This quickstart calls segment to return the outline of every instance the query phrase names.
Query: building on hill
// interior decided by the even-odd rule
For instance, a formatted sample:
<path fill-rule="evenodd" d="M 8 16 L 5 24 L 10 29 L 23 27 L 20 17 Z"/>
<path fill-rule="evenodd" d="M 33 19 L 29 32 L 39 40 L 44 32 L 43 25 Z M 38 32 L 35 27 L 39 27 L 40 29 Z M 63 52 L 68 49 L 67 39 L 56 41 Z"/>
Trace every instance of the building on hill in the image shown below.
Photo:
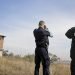
<path fill-rule="evenodd" d="M 3 47 L 4 41 L 5 36 L 1 34 L 0 35 L 0 57 L 4 56 L 3 55 L 3 51 L 4 51 Z"/>

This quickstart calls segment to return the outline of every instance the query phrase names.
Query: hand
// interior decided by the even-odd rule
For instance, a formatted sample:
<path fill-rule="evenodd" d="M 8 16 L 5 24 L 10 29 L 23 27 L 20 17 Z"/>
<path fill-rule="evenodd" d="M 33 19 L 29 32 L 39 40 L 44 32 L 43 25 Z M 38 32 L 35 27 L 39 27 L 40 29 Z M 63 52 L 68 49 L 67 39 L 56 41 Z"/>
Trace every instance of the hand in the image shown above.
<path fill-rule="evenodd" d="M 53 38 L 52 34 L 50 37 Z"/>
<path fill-rule="evenodd" d="M 44 27 L 45 30 L 47 28 L 45 24 Z"/>
<path fill-rule="evenodd" d="M 75 37 L 75 32 L 74 35 Z"/>

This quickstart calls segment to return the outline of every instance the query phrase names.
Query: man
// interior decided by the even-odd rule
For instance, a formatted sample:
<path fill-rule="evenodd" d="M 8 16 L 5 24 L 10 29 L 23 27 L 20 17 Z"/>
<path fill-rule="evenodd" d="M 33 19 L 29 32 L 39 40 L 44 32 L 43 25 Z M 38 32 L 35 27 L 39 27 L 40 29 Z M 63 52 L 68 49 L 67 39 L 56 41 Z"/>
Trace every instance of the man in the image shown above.
<path fill-rule="evenodd" d="M 71 60 L 72 58 L 71 65 L 71 75 L 75 75 L 75 27 L 73 27 L 66 32 L 66 36 L 70 39 L 72 39 L 71 49 L 70 54 Z"/>
<path fill-rule="evenodd" d="M 42 61 L 43 69 L 43 75 L 49 75 L 50 74 L 49 70 L 50 60 L 48 53 L 48 47 L 49 43 L 48 36 L 50 36 L 50 32 L 46 30 L 45 26 L 45 22 L 44 21 L 40 21 L 39 24 L 39 28 L 34 30 L 33 34 L 34 32 L 34 35 L 36 44 L 35 55 L 35 70 L 34 75 L 39 75 L 40 62 Z"/>

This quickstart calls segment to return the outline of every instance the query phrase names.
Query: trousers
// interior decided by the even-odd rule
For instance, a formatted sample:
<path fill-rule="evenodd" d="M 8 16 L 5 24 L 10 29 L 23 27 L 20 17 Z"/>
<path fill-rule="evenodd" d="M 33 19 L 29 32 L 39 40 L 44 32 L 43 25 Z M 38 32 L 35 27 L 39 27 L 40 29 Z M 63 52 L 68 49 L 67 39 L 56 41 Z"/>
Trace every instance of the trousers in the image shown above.
<path fill-rule="evenodd" d="M 42 62 L 43 68 L 43 75 L 50 75 L 49 67 L 50 65 L 50 58 L 49 57 L 47 48 L 39 47 L 41 48 L 36 48 L 35 51 L 35 68 L 34 75 L 39 75 L 40 62 Z"/>
<path fill-rule="evenodd" d="M 72 59 L 71 64 L 71 75 L 75 75 L 75 59 Z"/>

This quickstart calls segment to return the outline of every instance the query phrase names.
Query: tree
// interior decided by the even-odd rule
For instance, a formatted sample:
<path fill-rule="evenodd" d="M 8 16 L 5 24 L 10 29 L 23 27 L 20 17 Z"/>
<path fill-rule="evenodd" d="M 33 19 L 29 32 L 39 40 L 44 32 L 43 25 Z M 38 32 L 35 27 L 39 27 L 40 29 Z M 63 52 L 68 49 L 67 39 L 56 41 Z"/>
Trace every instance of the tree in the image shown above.
<path fill-rule="evenodd" d="M 61 59 L 55 55 L 51 53 L 49 53 L 50 59 L 51 59 L 51 63 L 53 63 Z"/>
<path fill-rule="evenodd" d="M 15 55 L 13 53 L 9 53 L 8 56 L 13 57 Z"/>
<path fill-rule="evenodd" d="M 4 50 L 6 51 L 3 51 L 3 56 L 8 56 L 8 50 Z"/>

